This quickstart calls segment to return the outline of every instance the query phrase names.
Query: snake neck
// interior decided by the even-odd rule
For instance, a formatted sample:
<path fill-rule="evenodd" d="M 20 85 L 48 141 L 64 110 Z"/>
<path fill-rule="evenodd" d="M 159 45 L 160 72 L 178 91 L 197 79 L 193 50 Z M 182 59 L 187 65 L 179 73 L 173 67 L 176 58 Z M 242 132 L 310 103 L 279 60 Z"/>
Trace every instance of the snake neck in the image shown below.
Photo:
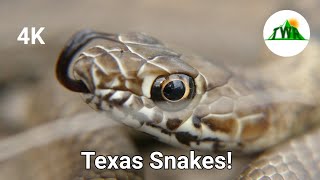
<path fill-rule="evenodd" d="M 203 96 L 198 106 L 194 111 L 194 115 L 199 118 L 204 128 L 202 128 L 202 138 L 219 135 L 229 137 L 221 140 L 226 143 L 221 145 L 222 149 L 232 149 L 247 152 L 259 151 L 282 141 L 292 136 L 303 132 L 319 123 L 320 118 L 320 110 L 319 106 L 320 98 L 318 91 L 320 87 L 320 77 L 317 72 L 317 68 L 320 64 L 317 60 L 318 54 L 318 45 L 310 45 L 302 54 L 290 59 L 283 59 L 275 60 L 272 64 L 268 65 L 248 71 L 238 71 L 234 72 L 227 69 L 205 61 L 198 62 L 192 61 L 188 62 L 202 73 L 206 79 L 208 86 L 208 90 Z"/>
<path fill-rule="evenodd" d="M 274 133 L 271 138 L 282 140 L 290 136 L 301 133 L 320 124 L 320 96 L 319 92 L 320 84 L 320 75 L 318 72 L 318 67 L 320 67 L 319 56 L 319 46 L 317 43 L 313 42 L 300 54 L 294 57 L 273 59 L 270 65 L 265 65 L 258 69 L 255 69 L 245 75 L 246 82 L 253 85 L 252 94 L 258 98 L 256 99 L 262 99 L 262 103 L 266 105 L 267 111 L 269 112 L 268 123 L 273 130 L 266 133 Z"/>

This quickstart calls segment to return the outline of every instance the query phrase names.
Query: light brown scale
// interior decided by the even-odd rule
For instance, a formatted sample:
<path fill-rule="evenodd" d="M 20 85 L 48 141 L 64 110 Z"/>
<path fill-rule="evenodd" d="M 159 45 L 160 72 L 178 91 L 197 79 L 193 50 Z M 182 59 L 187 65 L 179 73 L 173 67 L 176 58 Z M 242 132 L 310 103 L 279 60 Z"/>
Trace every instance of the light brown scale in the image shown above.
<path fill-rule="evenodd" d="M 125 91 L 131 90 L 136 94 L 142 95 L 141 87 L 142 81 L 143 80 L 136 78 L 137 74 L 137 69 L 142 66 L 143 62 L 134 55 L 132 56 L 128 53 L 127 53 L 117 61 L 113 56 L 120 56 L 121 52 L 112 52 L 108 53 L 107 52 L 100 54 L 95 57 L 95 65 L 98 69 L 93 72 L 95 77 L 99 82 L 96 86 L 100 89 L 105 89 L 112 88 Z M 121 71 L 119 66 L 123 66 L 126 70 L 127 77 L 125 77 Z M 132 61 L 132 66 L 125 65 L 130 61 Z M 115 82 L 119 82 L 116 85 Z"/>
<path fill-rule="evenodd" d="M 132 79 L 130 80 L 136 79 L 137 75 L 137 70 L 141 68 L 141 67 L 146 61 L 135 54 L 128 52 L 119 52 L 115 51 L 117 52 L 110 52 L 111 55 L 116 57 L 117 59 L 118 67 L 121 66 L 122 73 L 125 77 L 127 79 Z"/>
<path fill-rule="evenodd" d="M 108 52 L 104 52 L 103 54 L 96 55 L 95 58 L 95 62 L 102 71 L 107 75 L 111 76 L 120 72 L 118 64 L 116 60 Z"/>
<path fill-rule="evenodd" d="M 93 47 L 88 49 L 87 48 L 86 53 L 90 55 L 99 56 L 108 52 L 106 50 L 101 48 L 102 47 Z M 83 55 L 85 54 L 82 54 L 79 56 Z"/>
<path fill-rule="evenodd" d="M 233 100 L 230 98 L 226 97 L 222 97 L 220 98 L 209 105 L 210 113 L 213 114 L 223 114 L 232 113 L 233 109 Z"/>
<path fill-rule="evenodd" d="M 182 62 L 178 57 L 170 57 L 161 56 L 149 61 L 148 62 L 160 67 L 170 74 L 177 74 L 177 73 L 181 74 L 185 74 L 190 76 L 194 78 L 197 77 L 198 73 L 198 71 L 194 69 L 194 68 L 187 64 Z"/>
<path fill-rule="evenodd" d="M 217 117 L 208 115 L 210 116 L 206 117 L 205 117 L 201 119 L 202 122 L 209 127 L 212 131 L 216 132 L 220 132 L 225 133 L 233 137 L 235 136 L 238 129 L 238 121 L 232 117 Z"/>
<path fill-rule="evenodd" d="M 141 77 L 153 76 L 168 75 L 169 73 L 163 69 L 158 67 L 158 66 L 155 65 L 147 62 L 148 63 L 143 64 L 138 73 L 138 77 L 143 78 Z"/>
<path fill-rule="evenodd" d="M 244 122 L 240 122 L 244 124 L 243 125 L 242 131 L 240 136 L 241 140 L 245 143 L 250 141 L 254 141 L 265 133 L 267 132 L 268 128 L 270 128 L 270 123 L 268 120 L 269 117 L 265 114 L 264 114 L 260 117 L 253 119 L 255 120 Z"/>
<path fill-rule="evenodd" d="M 167 48 L 156 46 L 148 46 L 140 44 L 132 44 L 128 43 L 126 44 L 132 52 L 137 54 L 145 59 L 150 60 L 158 56 L 180 56 L 177 53 Z"/>

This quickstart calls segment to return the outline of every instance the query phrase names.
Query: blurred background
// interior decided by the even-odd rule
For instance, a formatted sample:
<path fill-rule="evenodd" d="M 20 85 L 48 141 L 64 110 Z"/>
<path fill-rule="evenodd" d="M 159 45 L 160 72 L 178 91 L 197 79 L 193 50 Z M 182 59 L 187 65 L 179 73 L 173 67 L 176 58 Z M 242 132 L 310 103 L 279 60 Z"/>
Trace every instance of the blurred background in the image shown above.
<path fill-rule="evenodd" d="M 145 32 L 171 45 L 181 47 L 191 53 L 195 53 L 211 60 L 223 62 L 230 66 L 243 66 L 247 68 L 267 62 L 275 56 L 266 49 L 262 35 L 263 27 L 269 16 L 279 10 L 288 9 L 296 11 L 305 17 L 311 29 L 311 42 L 319 36 L 320 24 L 320 3 L 316 0 L 297 1 L 287 0 L 274 0 L 262 1 L 246 0 L 242 1 L 182 0 L 165 1 L 161 0 L 95 0 L 85 1 L 73 0 L 67 1 L 31 0 L 25 1 L 8 0 L 0 2 L 0 20 L 1 24 L 0 33 L 0 141 L 31 128 L 46 123 L 58 117 L 57 113 L 63 111 L 64 114 L 72 114 L 76 108 L 66 109 L 62 107 L 70 97 L 80 98 L 60 87 L 54 77 L 54 66 L 58 56 L 66 41 L 77 31 L 84 28 L 88 28 L 109 33 L 119 33 L 131 31 Z M 215 177 L 226 179 L 236 176 L 250 160 L 241 159 L 234 164 L 240 167 L 229 171 L 220 172 L 212 171 L 184 171 L 180 173 L 173 171 L 158 171 L 146 170 L 147 179 L 195 179 L 211 179 Z M 41 35 L 46 44 L 26 45 L 16 40 L 23 27 L 46 27 Z M 184 154 L 187 152 L 164 146 L 160 146 L 164 152 L 175 154 Z M 141 154 L 147 154 L 156 148 L 140 149 Z M 57 92 L 64 94 L 57 95 Z"/>

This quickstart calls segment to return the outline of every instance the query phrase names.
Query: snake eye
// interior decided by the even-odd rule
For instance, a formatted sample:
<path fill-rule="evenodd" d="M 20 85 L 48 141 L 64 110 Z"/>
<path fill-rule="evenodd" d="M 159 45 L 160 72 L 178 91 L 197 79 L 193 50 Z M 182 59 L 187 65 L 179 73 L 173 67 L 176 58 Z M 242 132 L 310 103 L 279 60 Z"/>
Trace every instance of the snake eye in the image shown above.
<path fill-rule="evenodd" d="M 187 106 L 192 98 L 194 97 L 195 93 L 195 86 L 194 81 L 190 76 L 182 74 L 173 74 L 166 77 L 162 76 L 159 77 L 154 81 L 153 86 L 151 90 L 151 97 L 154 102 L 161 108 L 168 111 L 174 111 L 179 110 Z"/>
<path fill-rule="evenodd" d="M 162 93 L 164 98 L 168 99 L 166 100 L 177 101 L 184 97 L 184 95 L 186 91 L 185 85 L 184 85 L 183 81 L 179 80 L 173 80 L 167 83 L 168 84 L 163 85 Z"/>

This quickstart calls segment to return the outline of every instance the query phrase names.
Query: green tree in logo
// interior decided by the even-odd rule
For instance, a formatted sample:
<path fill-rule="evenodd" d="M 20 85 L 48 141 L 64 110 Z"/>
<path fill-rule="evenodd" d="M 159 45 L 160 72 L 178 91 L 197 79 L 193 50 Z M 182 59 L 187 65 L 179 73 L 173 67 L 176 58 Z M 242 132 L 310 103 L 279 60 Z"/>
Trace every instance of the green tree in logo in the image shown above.
<path fill-rule="evenodd" d="M 291 25 L 287 19 L 286 22 L 278 27 L 274 28 L 272 35 L 266 40 L 306 40 L 299 32 L 297 28 Z M 280 32 L 281 34 L 281 38 L 277 38 L 276 34 Z"/>

